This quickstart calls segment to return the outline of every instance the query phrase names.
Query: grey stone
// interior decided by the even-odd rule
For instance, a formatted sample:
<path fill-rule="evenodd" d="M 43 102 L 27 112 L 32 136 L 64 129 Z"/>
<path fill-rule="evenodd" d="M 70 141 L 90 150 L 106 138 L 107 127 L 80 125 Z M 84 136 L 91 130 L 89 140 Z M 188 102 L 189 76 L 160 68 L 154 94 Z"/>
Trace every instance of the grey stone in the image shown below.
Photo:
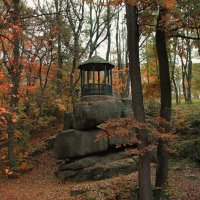
<path fill-rule="evenodd" d="M 120 104 L 121 108 L 121 116 L 119 117 L 125 118 L 129 117 L 133 117 L 135 115 L 133 115 L 132 100 L 130 99 L 122 99 L 121 102 L 121 106 Z"/>
<path fill-rule="evenodd" d="M 79 173 L 79 171 L 73 170 L 68 170 L 66 171 L 59 171 L 55 173 L 56 177 L 61 180 L 64 181 L 71 177 L 73 177 Z"/>
<path fill-rule="evenodd" d="M 60 166 L 59 165 L 59 169 L 60 171 L 64 170 L 68 170 L 71 169 L 73 170 L 82 169 L 86 167 L 88 167 L 96 163 L 98 159 L 98 157 L 96 156 L 90 156 L 92 157 L 88 157 L 80 159 L 70 163 L 65 163 Z"/>
<path fill-rule="evenodd" d="M 89 167 L 83 168 L 85 169 L 76 170 L 69 170 L 59 171 L 57 177 L 61 177 L 62 179 L 61 180 L 83 181 L 94 180 L 100 180 L 113 177 L 114 176 L 121 174 L 128 174 L 138 169 L 138 157 L 126 157 L 124 154 L 123 156 L 119 154 L 114 156 L 112 153 L 110 159 L 108 154 L 105 158 L 107 159 L 103 159 L 99 157 L 99 161 L 93 165 Z M 74 171 L 74 175 L 73 176 L 73 171 Z"/>
<path fill-rule="evenodd" d="M 73 117 L 72 113 L 68 112 L 65 112 L 64 115 L 64 125 L 63 130 L 71 129 L 73 126 Z"/>
<path fill-rule="evenodd" d="M 100 124 L 112 118 L 119 118 L 121 114 L 121 108 L 115 99 L 105 99 L 107 100 L 102 100 L 90 102 L 83 102 L 75 106 L 74 113 L 73 127 L 76 129 L 85 130 L 94 128 Z"/>
<path fill-rule="evenodd" d="M 128 144 L 129 140 L 128 138 L 122 138 L 116 137 L 112 137 L 110 138 L 109 139 L 109 146 L 119 146 L 117 145 L 121 146 L 119 145 L 124 145 Z"/>
<path fill-rule="evenodd" d="M 99 129 L 84 131 L 72 129 L 69 129 L 69 130 L 61 132 L 62 133 L 58 134 L 54 142 L 54 152 L 57 159 L 62 159 L 78 157 L 84 156 L 92 154 L 101 152 L 109 150 L 108 149 L 108 142 L 107 138 L 96 141 L 95 140 L 98 135 L 103 133 L 103 131 Z"/>

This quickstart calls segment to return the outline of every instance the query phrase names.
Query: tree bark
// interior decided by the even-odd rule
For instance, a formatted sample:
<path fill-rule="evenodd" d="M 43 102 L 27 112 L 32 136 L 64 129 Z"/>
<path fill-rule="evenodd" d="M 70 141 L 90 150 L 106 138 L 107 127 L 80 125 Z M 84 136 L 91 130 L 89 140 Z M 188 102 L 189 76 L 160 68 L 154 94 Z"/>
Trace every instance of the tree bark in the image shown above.
<path fill-rule="evenodd" d="M 111 35 L 110 28 L 111 30 L 111 25 L 110 20 L 111 22 L 111 15 L 110 17 L 111 13 L 111 9 L 110 11 L 111 8 L 108 4 L 107 8 L 107 38 L 108 36 L 107 41 L 108 42 L 107 47 L 106 60 L 109 61 L 110 52 L 111 46 Z M 108 0 L 107 0 L 107 4 L 108 2 Z"/>
<path fill-rule="evenodd" d="M 60 15 L 61 15 L 60 11 L 62 2 L 61 0 L 59 1 L 60 0 L 55 0 L 56 14 L 57 12 L 56 17 L 57 26 L 59 30 L 59 31 L 57 39 L 58 48 L 57 51 L 57 95 L 60 97 L 62 94 L 62 70 L 63 66 L 62 53 L 61 34 L 61 22 Z"/>
<path fill-rule="evenodd" d="M 121 50 L 121 42 L 119 25 L 120 15 L 119 16 L 120 12 L 120 8 L 119 7 L 117 13 L 116 28 L 116 42 L 117 58 L 117 65 L 119 70 L 120 70 L 122 66 L 121 53 L 122 53 Z M 121 78 L 120 72 L 119 74 L 119 78 Z"/>
<path fill-rule="evenodd" d="M 171 118 L 171 84 L 170 80 L 169 67 L 167 51 L 166 44 L 165 32 L 165 28 L 163 23 L 163 19 L 167 13 L 167 9 L 160 7 L 159 12 L 158 19 L 157 17 L 156 38 L 156 46 L 158 58 L 159 66 L 160 83 L 161 95 L 161 103 L 160 116 L 166 120 L 168 122 L 170 122 Z M 165 148 L 166 143 L 160 139 L 158 142 L 157 151 L 157 161 L 156 179 L 155 186 L 162 189 L 165 185 L 167 181 L 168 171 L 168 156 L 167 152 Z M 157 199 L 160 199 L 162 190 L 158 190 L 157 195 Z M 166 130 L 166 132 L 169 132 L 169 127 L 165 126 Z"/>
<path fill-rule="evenodd" d="M 13 11 L 11 15 L 11 16 L 13 23 L 13 57 L 14 59 L 13 66 L 11 66 L 9 70 L 9 74 L 11 78 L 12 86 L 11 90 L 10 107 L 12 113 L 13 111 L 13 113 L 18 111 L 19 95 L 19 86 L 21 69 L 19 61 L 20 54 L 19 47 L 19 33 L 17 29 L 15 28 L 19 26 L 18 17 L 20 13 L 19 8 L 19 6 L 20 0 L 13 0 Z M 14 124 L 12 121 L 12 117 L 8 117 L 8 125 L 7 129 L 8 137 L 8 157 L 9 163 L 8 163 L 10 168 L 14 167 L 15 163 L 14 146 Z"/>
<path fill-rule="evenodd" d="M 129 70 L 131 82 L 132 94 L 132 101 L 133 105 L 134 117 L 140 122 L 145 122 L 145 115 L 144 111 L 143 98 L 141 80 L 140 68 L 139 57 L 139 27 L 137 21 L 138 23 L 138 14 L 137 7 L 126 4 L 127 25 L 128 35 L 128 39 L 129 61 Z M 139 172 L 138 176 L 139 182 L 139 199 L 142 200 L 152 200 L 152 191 L 150 173 L 150 157 L 148 152 L 143 154 L 140 158 L 139 165 Z M 142 143 L 138 145 L 139 150 L 141 150 L 145 148 L 148 144 L 148 136 L 147 132 L 142 131 L 138 131 L 139 137 Z"/>
<path fill-rule="evenodd" d="M 174 90 L 175 94 L 176 104 L 179 104 L 179 93 L 175 78 L 175 73 L 176 63 L 177 49 L 177 45 L 178 41 L 179 40 L 175 39 L 174 44 L 174 52 L 173 52 L 174 54 L 173 61 L 170 55 L 170 60 L 172 67 L 171 77 L 173 86 L 174 86 Z"/>
<path fill-rule="evenodd" d="M 187 69 L 188 67 L 187 80 L 187 84 L 188 82 L 187 87 L 187 102 L 190 103 L 192 102 L 191 88 L 192 72 L 192 63 L 191 50 L 191 46 L 190 41 L 191 40 L 187 39 L 187 46 L 188 50 L 187 48 L 188 54 L 188 62 L 187 62 L 188 64 Z M 187 35 L 189 35 L 188 32 Z"/>

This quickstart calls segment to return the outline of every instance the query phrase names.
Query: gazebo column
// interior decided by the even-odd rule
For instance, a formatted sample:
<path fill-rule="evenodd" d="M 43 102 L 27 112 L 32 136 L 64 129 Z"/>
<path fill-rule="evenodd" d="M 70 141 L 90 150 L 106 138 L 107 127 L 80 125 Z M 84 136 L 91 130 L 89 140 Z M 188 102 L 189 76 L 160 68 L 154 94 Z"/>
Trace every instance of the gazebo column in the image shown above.
<path fill-rule="evenodd" d="M 98 92 L 100 95 L 100 71 L 98 69 Z"/>
<path fill-rule="evenodd" d="M 93 94 L 95 94 L 95 70 L 93 65 Z"/>
<path fill-rule="evenodd" d="M 87 85 L 89 85 L 89 81 L 90 71 L 87 71 Z"/>
<path fill-rule="evenodd" d="M 112 70 L 110 70 L 110 78 L 111 90 L 111 95 L 112 93 Z"/>
<path fill-rule="evenodd" d="M 108 81 L 108 86 L 110 83 L 110 70 L 108 68 L 108 75 L 107 73 Z"/>
<path fill-rule="evenodd" d="M 105 64 L 104 74 L 105 86 L 104 84 L 105 88 L 105 93 L 107 96 L 107 80 L 106 82 L 107 76 L 107 71 L 106 66 Z"/>
<path fill-rule="evenodd" d="M 82 94 L 83 81 L 83 71 L 81 69 L 80 73 L 81 71 L 81 92 Z"/>
<path fill-rule="evenodd" d="M 81 78 L 81 88 L 82 96 L 93 95 L 107 95 L 112 96 L 112 68 L 115 66 L 111 63 L 98 56 L 95 56 L 88 59 L 88 60 L 81 64 L 79 66 Z"/>

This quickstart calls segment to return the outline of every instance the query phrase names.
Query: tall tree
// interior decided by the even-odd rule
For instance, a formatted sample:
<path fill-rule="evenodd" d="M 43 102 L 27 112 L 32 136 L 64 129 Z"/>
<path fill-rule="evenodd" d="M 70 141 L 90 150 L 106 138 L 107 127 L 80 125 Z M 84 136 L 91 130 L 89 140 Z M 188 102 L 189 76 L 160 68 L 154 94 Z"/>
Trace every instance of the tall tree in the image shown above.
<path fill-rule="evenodd" d="M 143 98 L 141 80 L 140 68 L 139 57 L 139 37 L 138 14 L 138 10 L 136 6 L 137 5 L 131 5 L 127 3 L 126 5 L 127 27 L 128 40 L 129 62 L 129 70 L 131 82 L 132 94 L 132 101 L 133 105 L 134 117 L 140 122 L 145 122 L 145 115 L 144 111 Z M 151 200 L 152 198 L 152 192 L 150 170 L 150 157 L 148 152 L 146 152 L 140 157 L 139 166 L 139 199 L 142 200 Z M 143 150 L 148 144 L 148 133 L 144 131 L 138 130 L 139 137 L 142 143 L 138 145 L 139 150 Z"/>
<path fill-rule="evenodd" d="M 62 74 L 63 66 L 62 49 L 62 39 L 61 30 L 62 26 L 61 15 L 62 4 L 62 0 L 55 0 L 56 15 L 56 23 L 58 31 L 57 42 L 57 73 L 57 95 L 60 96 L 62 95 Z"/>
<path fill-rule="evenodd" d="M 14 148 L 14 122 L 12 118 L 12 115 L 18 111 L 19 95 L 20 77 L 22 70 L 22 66 L 20 62 L 20 42 L 21 26 L 19 18 L 20 16 L 20 0 L 14 0 L 7 2 L 9 1 L 4 0 L 3 3 L 4 7 L 7 12 L 5 12 L 5 16 L 1 16 L 6 18 L 7 19 L 3 21 L 9 22 L 8 21 L 11 23 L 4 23 L 5 27 L 4 26 L 4 31 L 2 30 L 3 33 L 0 38 L 1 43 L 1 47 L 3 54 L 3 62 L 7 69 L 8 74 L 10 81 L 10 105 L 9 107 L 10 111 L 6 117 L 7 123 L 8 145 L 8 158 L 9 162 L 8 163 L 10 168 L 14 167 L 15 163 Z M 5 35 L 8 34 L 7 36 Z"/>
<path fill-rule="evenodd" d="M 166 43 L 165 24 L 165 20 L 162 20 L 166 18 L 167 10 L 165 7 L 160 6 L 159 8 L 159 12 L 157 20 L 156 33 L 156 46 L 158 58 L 159 66 L 160 83 L 161 97 L 161 103 L 160 116 L 166 120 L 168 122 L 170 122 L 171 118 L 171 86 L 169 70 L 168 56 L 167 52 Z M 158 188 L 163 188 L 165 185 L 167 180 L 168 172 L 168 155 L 165 146 L 165 142 L 161 139 L 159 139 L 157 149 L 157 159 L 158 163 L 156 173 L 156 179 L 155 186 Z M 158 191 L 157 195 L 157 199 L 161 199 L 161 194 L 159 189 Z M 169 132 L 169 127 L 165 127 L 167 132 Z"/>
<path fill-rule="evenodd" d="M 111 6 L 108 4 L 110 3 L 109 0 L 107 0 L 107 49 L 106 56 L 106 60 L 109 61 L 110 52 L 111 48 Z"/>

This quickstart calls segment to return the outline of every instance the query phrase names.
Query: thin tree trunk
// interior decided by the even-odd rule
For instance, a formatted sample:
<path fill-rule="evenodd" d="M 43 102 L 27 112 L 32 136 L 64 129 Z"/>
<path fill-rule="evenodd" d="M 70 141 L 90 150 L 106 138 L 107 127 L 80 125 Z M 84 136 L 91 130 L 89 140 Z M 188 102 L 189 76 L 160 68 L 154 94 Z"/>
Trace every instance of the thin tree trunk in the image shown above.
<path fill-rule="evenodd" d="M 189 39 L 188 39 L 187 43 L 188 51 L 187 49 L 188 53 L 188 64 L 187 69 L 188 67 L 187 80 L 187 84 L 188 82 L 187 87 L 187 102 L 190 103 L 192 102 L 191 88 L 192 72 L 192 65 L 191 50 L 191 45 Z"/>
<path fill-rule="evenodd" d="M 163 20 L 167 12 L 168 11 L 164 8 L 160 7 L 159 12 L 158 19 L 157 17 L 156 38 L 156 46 L 158 58 L 159 66 L 160 83 L 161 95 L 161 105 L 160 116 L 166 120 L 166 121 L 170 122 L 171 118 L 171 89 L 168 58 L 165 38 L 165 34 Z M 157 161 L 158 159 L 156 174 L 156 180 L 155 184 L 156 188 L 160 188 L 163 189 L 163 188 L 167 182 L 168 172 L 168 156 L 167 152 L 165 148 L 166 143 L 162 140 L 161 139 L 158 141 L 157 152 Z M 158 200 L 161 199 L 162 190 L 158 190 L 156 196 Z M 165 126 L 167 132 L 169 132 L 169 127 Z"/>
<path fill-rule="evenodd" d="M 19 34 L 18 30 L 15 29 L 17 28 L 13 28 L 13 45 L 14 43 L 13 51 L 14 63 L 9 72 L 9 73 L 11 77 L 12 85 L 10 103 L 10 107 L 12 112 L 17 112 L 18 110 L 19 94 L 19 90 L 20 72 L 21 72 L 19 60 L 20 55 L 19 48 Z M 8 126 L 7 130 L 8 136 L 8 153 L 9 167 L 13 168 L 15 164 L 14 145 L 14 124 L 10 118 L 9 116 L 8 122 Z M 11 16 L 13 21 L 14 26 L 12 27 L 16 27 L 20 24 L 18 24 L 19 9 L 19 5 L 20 1 L 18 0 L 14 0 L 13 3 L 13 12 Z"/>
<path fill-rule="evenodd" d="M 107 41 L 108 42 L 107 47 L 106 60 L 109 61 L 109 58 L 111 46 L 111 35 L 110 28 L 111 30 L 111 25 L 110 20 L 111 22 L 111 15 L 110 17 L 111 13 L 110 9 L 111 9 L 109 5 L 107 7 L 107 38 L 108 36 Z M 108 2 L 108 0 L 107 0 L 107 4 Z"/>
<path fill-rule="evenodd" d="M 121 51 L 120 36 L 119 21 L 120 17 L 119 12 L 120 14 L 120 8 L 118 8 L 117 14 L 116 29 L 116 41 L 117 55 L 117 63 L 118 69 L 121 69 L 122 65 L 121 58 Z"/>
<path fill-rule="evenodd" d="M 72 111 L 74 111 L 75 105 L 75 85 L 74 76 L 75 70 L 77 66 L 78 52 L 78 40 L 76 36 L 75 35 L 74 46 L 75 49 L 74 50 L 73 61 L 72 68 L 70 76 L 70 87 L 72 102 Z"/>
<path fill-rule="evenodd" d="M 176 62 L 177 50 L 176 52 L 177 48 L 177 44 L 178 40 L 176 39 L 175 41 L 175 45 L 174 50 L 175 48 L 174 53 L 174 55 L 173 62 L 170 55 L 170 60 L 172 64 L 172 70 L 171 74 L 172 82 L 174 86 L 174 90 L 175 94 L 176 104 L 179 104 L 179 96 L 178 89 L 175 78 L 175 74 Z"/>
<path fill-rule="evenodd" d="M 127 25 L 128 35 L 128 39 L 129 61 L 129 70 L 131 82 L 132 92 L 132 100 L 133 106 L 134 116 L 137 120 L 141 122 L 145 122 L 145 118 L 143 100 L 140 69 L 139 56 L 139 27 L 137 22 L 138 18 L 138 14 L 137 7 L 126 4 Z M 142 200 L 152 200 L 152 190 L 150 174 L 150 157 L 148 152 L 143 154 L 140 158 L 139 165 L 139 172 L 138 176 L 139 182 L 139 199 Z M 141 150 L 147 146 L 148 144 L 148 136 L 147 132 L 142 131 L 138 131 L 139 137 L 142 142 L 138 146 L 139 150 Z"/>
<path fill-rule="evenodd" d="M 185 81 L 186 74 L 183 60 L 182 55 L 180 55 L 181 60 L 181 64 L 182 78 L 182 86 L 183 94 L 185 102 L 187 102 L 187 94 L 186 90 Z"/>
<path fill-rule="evenodd" d="M 60 9 L 62 5 L 61 4 L 62 1 L 59 2 L 59 0 L 55 0 L 56 14 L 57 12 L 56 17 L 57 25 L 59 29 L 59 31 L 57 41 L 58 46 L 57 53 L 57 95 L 60 96 L 62 95 L 62 72 L 63 64 L 62 57 L 62 53 L 61 36 L 61 24 L 60 13 Z"/>
<path fill-rule="evenodd" d="M 146 64 L 147 78 L 147 82 L 148 86 L 150 82 L 149 78 L 150 80 L 149 71 L 149 59 L 147 54 L 146 57 Z M 146 39 L 146 55 L 148 51 L 148 41 L 147 43 L 148 39 Z"/>

